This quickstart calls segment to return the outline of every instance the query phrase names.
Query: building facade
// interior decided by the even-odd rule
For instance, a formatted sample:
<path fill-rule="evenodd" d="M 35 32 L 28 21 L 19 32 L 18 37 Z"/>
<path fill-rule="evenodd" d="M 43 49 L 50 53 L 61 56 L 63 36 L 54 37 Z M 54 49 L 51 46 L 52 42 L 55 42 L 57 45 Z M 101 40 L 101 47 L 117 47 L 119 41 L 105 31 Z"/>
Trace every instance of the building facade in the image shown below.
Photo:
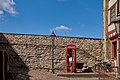
<path fill-rule="evenodd" d="M 120 0 L 103 0 L 103 31 L 104 35 L 103 33 L 104 41 L 104 54 L 105 60 L 108 60 L 113 63 L 114 66 L 118 66 L 118 57 L 119 49 L 118 40 L 119 42 L 118 38 L 119 30 L 118 32 L 119 28 L 119 19 L 118 21 L 119 17 L 120 8 L 119 3 L 120 5 Z"/>

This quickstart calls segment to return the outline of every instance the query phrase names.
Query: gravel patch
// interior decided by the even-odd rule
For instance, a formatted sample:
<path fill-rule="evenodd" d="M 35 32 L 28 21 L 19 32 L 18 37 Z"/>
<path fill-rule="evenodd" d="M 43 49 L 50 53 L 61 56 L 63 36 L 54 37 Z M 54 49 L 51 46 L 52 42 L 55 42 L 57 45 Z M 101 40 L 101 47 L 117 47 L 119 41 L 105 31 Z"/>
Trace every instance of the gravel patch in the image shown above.
<path fill-rule="evenodd" d="M 33 70 L 29 72 L 30 78 L 30 80 L 98 80 L 98 78 L 74 78 L 62 77 L 58 76 L 55 74 L 54 74 L 47 72 L 39 71 Z"/>

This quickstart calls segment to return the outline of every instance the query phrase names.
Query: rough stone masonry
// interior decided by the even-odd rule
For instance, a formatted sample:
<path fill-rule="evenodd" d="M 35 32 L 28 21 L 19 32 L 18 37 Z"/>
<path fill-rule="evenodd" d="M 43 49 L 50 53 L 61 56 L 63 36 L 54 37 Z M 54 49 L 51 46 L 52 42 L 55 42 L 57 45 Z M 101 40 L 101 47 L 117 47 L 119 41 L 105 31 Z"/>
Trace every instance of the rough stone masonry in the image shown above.
<path fill-rule="evenodd" d="M 41 35 L 23 34 L 17 34 L 5 33 L 1 33 L 0 36 L 0 41 L 1 45 L 0 46 L 1 50 L 5 50 L 8 54 L 9 58 L 9 63 L 11 71 L 24 71 L 24 68 L 26 68 L 29 70 L 34 70 L 32 69 L 39 70 L 50 72 L 51 70 L 51 50 L 52 48 L 51 37 L 46 35 Z M 103 40 L 102 39 L 92 38 L 88 38 L 70 37 L 60 36 L 56 36 L 55 39 L 55 59 L 54 58 L 55 66 L 55 72 L 64 72 L 65 70 L 65 48 L 67 44 L 72 44 L 70 43 L 76 44 L 77 50 L 76 48 L 76 52 L 77 58 L 76 56 L 77 63 L 84 63 L 90 67 L 93 67 L 95 64 L 96 63 L 103 60 L 103 52 L 102 48 L 103 44 Z M 15 70 L 16 69 L 18 70 Z"/>

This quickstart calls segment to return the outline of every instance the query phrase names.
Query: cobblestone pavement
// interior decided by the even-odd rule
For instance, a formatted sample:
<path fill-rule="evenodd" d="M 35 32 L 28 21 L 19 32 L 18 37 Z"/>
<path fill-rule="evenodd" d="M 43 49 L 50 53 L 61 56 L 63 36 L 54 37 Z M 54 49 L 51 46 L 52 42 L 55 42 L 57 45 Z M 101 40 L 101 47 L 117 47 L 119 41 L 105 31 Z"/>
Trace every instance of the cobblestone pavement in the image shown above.
<path fill-rule="evenodd" d="M 30 80 L 98 80 L 98 78 L 74 78 L 62 77 L 56 76 L 54 73 L 54 75 L 50 73 L 46 72 L 38 71 L 31 71 L 29 72 L 30 78 Z"/>

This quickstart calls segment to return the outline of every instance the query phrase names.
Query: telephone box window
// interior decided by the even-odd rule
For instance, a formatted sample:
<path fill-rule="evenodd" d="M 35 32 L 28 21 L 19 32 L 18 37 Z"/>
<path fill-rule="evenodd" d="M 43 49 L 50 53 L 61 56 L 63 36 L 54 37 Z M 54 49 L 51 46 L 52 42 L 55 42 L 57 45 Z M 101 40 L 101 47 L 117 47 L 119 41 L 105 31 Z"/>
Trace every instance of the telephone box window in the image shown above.
<path fill-rule="evenodd" d="M 76 71 L 76 45 L 72 44 L 68 44 L 66 47 L 66 59 L 65 68 L 67 69 L 65 69 L 67 73 L 70 72 L 71 73 L 75 73 Z"/>

